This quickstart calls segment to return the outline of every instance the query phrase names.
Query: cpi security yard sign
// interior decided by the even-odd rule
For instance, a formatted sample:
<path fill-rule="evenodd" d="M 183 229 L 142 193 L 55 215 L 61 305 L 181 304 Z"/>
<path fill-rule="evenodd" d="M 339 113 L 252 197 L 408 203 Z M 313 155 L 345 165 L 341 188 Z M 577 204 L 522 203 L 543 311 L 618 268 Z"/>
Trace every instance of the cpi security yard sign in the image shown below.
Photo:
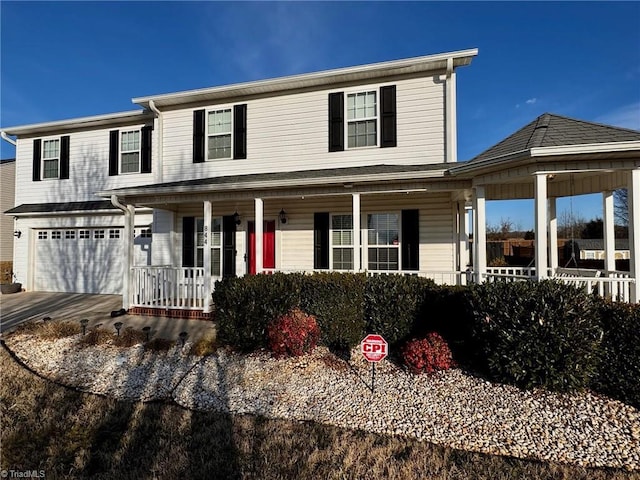
<path fill-rule="evenodd" d="M 384 338 L 380 335 L 374 334 L 369 334 L 361 341 L 361 352 L 367 361 L 371 362 L 372 368 L 371 392 L 374 393 L 375 371 L 375 367 L 376 363 L 384 359 L 388 354 L 388 344 Z"/>
<path fill-rule="evenodd" d="M 361 341 L 361 351 L 366 360 L 370 362 L 378 362 L 384 359 L 388 354 L 388 344 L 382 336 L 374 334 L 369 334 Z"/>

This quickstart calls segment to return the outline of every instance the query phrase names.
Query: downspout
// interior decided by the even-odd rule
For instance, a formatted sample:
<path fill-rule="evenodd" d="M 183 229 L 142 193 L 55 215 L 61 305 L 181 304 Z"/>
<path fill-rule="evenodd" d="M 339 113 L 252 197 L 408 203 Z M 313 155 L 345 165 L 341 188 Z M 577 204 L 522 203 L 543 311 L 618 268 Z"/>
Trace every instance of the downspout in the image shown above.
<path fill-rule="evenodd" d="M 149 100 L 149 108 L 157 115 L 158 121 L 157 148 L 157 154 L 155 174 L 155 179 L 156 183 L 162 183 L 163 179 L 163 117 L 161 113 L 157 108 L 153 100 Z"/>
<path fill-rule="evenodd" d="M 123 309 L 128 310 L 130 307 L 131 291 L 130 293 L 131 277 L 131 268 L 132 264 L 131 260 L 132 254 L 133 225 L 131 220 L 132 216 L 132 207 L 124 205 L 119 200 L 116 194 L 110 196 L 110 198 L 112 205 L 124 212 L 125 221 L 124 222 L 124 233 L 125 249 L 126 253 L 123 280 Z"/>
<path fill-rule="evenodd" d="M 17 146 L 17 142 L 9 137 L 4 131 L 1 131 L 0 134 L 1 138 L 14 146 L 14 147 Z"/>
<path fill-rule="evenodd" d="M 453 62 L 453 58 L 447 58 L 446 80 L 445 105 L 446 153 L 445 161 L 448 163 L 453 162 L 457 162 L 457 130 L 456 107 L 456 80 Z"/>

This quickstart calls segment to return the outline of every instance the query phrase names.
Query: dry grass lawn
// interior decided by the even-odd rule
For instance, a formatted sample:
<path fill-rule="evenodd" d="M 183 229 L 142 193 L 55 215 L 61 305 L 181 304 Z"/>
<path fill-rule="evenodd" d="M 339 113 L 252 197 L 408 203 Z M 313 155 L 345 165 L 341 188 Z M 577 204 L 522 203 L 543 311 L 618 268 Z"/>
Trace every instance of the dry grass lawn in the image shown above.
<path fill-rule="evenodd" d="M 189 411 L 171 404 L 159 403 L 147 404 L 126 402 L 77 392 L 44 380 L 30 373 L 17 364 L 4 349 L 0 349 L 0 411 L 1 441 L 0 470 L 45 470 L 47 480 L 58 478 L 135 479 L 308 479 L 515 479 L 639 479 L 640 475 L 619 471 L 595 470 L 458 451 L 408 439 L 389 437 L 314 424 L 272 420 L 256 417 Z"/>

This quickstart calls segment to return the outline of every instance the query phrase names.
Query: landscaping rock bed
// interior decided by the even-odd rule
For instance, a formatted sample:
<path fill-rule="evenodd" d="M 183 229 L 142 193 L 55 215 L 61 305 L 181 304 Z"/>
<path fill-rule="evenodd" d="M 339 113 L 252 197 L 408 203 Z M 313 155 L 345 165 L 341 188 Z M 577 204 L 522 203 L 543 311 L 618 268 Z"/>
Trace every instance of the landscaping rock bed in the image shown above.
<path fill-rule="evenodd" d="M 242 355 L 222 350 L 208 358 L 187 355 L 190 345 L 177 345 L 166 352 L 146 352 L 141 344 L 127 349 L 106 345 L 81 347 L 79 335 L 48 342 L 32 335 L 15 334 L 6 339 L 7 346 L 27 366 L 45 377 L 81 390 L 131 400 L 172 400 L 186 408 L 261 415 L 272 418 L 317 422 L 390 435 L 407 436 L 455 448 L 518 457 L 572 463 L 584 466 L 640 469 L 640 411 L 623 403 L 589 393 L 555 394 L 540 390 L 524 391 L 510 386 L 494 384 L 455 369 L 433 375 L 413 375 L 385 360 L 376 367 L 375 390 L 371 390 L 371 367 L 356 351 L 348 364 L 321 346 L 307 357 L 275 359 L 268 352 Z"/>

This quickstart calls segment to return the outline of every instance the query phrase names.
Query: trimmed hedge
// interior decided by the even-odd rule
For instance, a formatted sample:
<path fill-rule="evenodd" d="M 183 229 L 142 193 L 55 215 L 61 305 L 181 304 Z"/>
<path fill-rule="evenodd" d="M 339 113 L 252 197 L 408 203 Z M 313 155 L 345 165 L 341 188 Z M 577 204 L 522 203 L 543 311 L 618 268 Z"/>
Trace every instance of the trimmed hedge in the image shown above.
<path fill-rule="evenodd" d="M 302 282 L 302 274 L 290 274 L 276 273 L 272 275 L 259 275 L 229 278 L 216 282 L 213 297 L 213 301 L 216 309 L 215 316 L 218 326 L 218 337 L 221 342 L 244 351 L 251 351 L 268 347 L 267 329 L 270 322 L 300 304 L 300 294 Z"/>
<path fill-rule="evenodd" d="M 318 273 L 303 277 L 300 306 L 304 311 L 316 316 L 320 329 L 322 343 L 328 347 L 343 350 L 350 349 L 361 341 L 365 334 L 364 306 L 365 288 L 367 277 L 363 274 L 352 274 L 332 272 Z"/>
<path fill-rule="evenodd" d="M 598 303 L 596 297 L 584 294 L 581 289 L 555 281 L 492 283 L 470 287 L 470 298 L 474 320 L 474 346 L 485 365 L 480 365 L 492 380 L 513 384 L 522 388 L 545 387 L 551 390 L 564 391 L 585 388 L 598 368 L 598 351 L 603 333 L 598 316 Z"/>
<path fill-rule="evenodd" d="M 420 322 L 424 310 L 423 305 L 427 289 L 435 288 L 435 283 L 431 280 L 416 276 L 388 275 L 376 275 L 367 278 L 365 293 L 365 306 L 366 328 L 368 333 L 375 333 L 383 336 L 392 349 L 398 347 L 411 337 L 414 333 L 415 326 Z"/>
<path fill-rule="evenodd" d="M 600 308 L 600 313 L 604 330 L 604 335 L 600 353 L 600 366 L 598 374 L 593 381 L 592 388 L 606 395 L 640 409 L 640 305 L 632 304 L 615 303 L 603 301 Z"/>

